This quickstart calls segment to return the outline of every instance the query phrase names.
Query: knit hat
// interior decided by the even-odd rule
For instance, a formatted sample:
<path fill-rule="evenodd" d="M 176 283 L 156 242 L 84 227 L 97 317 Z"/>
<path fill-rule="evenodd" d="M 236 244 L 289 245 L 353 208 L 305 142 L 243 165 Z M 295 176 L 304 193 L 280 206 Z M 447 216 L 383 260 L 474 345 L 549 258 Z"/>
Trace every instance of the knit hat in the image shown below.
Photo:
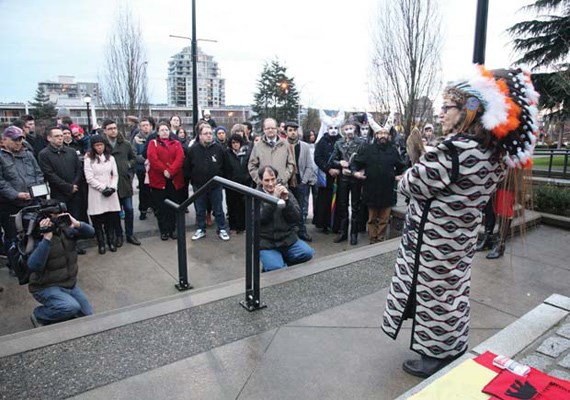
<path fill-rule="evenodd" d="M 104 136 L 98 135 L 92 135 L 90 139 L 90 143 L 92 147 L 97 143 L 106 143 L 106 140 L 102 137 Z"/>
<path fill-rule="evenodd" d="M 220 126 L 216 127 L 214 131 L 216 135 L 217 135 L 217 134 L 220 130 L 224 132 L 225 133 L 227 133 L 227 129 L 223 126 Z"/>
<path fill-rule="evenodd" d="M 537 122 L 537 107 L 539 95 L 533 87 L 530 76 L 530 72 L 519 69 L 511 70 L 500 69 L 491 71 L 477 65 L 475 74 L 471 79 L 454 84 L 446 89 L 444 97 L 452 100 L 462 105 L 466 115 L 459 132 L 465 132 L 476 120 L 480 120 L 481 125 L 494 136 L 505 153 L 504 160 L 507 165 L 512 168 L 530 168 L 532 164 L 532 156 L 538 131 Z"/>
<path fill-rule="evenodd" d="M 84 131 L 82 127 L 77 124 L 71 124 L 70 126 L 72 134 L 79 133 L 84 133 Z"/>
<path fill-rule="evenodd" d="M 19 128 L 15 126 L 10 126 L 3 131 L 3 136 L 4 138 L 8 138 L 14 140 L 18 139 L 25 136 L 22 129 Z"/>

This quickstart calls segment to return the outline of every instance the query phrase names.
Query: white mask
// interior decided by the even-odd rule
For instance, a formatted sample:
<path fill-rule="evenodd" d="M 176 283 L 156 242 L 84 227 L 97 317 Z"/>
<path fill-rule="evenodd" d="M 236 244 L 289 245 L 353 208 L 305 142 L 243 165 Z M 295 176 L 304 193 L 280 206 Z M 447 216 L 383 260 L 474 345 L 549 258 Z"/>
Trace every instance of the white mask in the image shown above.
<path fill-rule="evenodd" d="M 368 137 L 369 133 L 369 126 L 365 125 L 363 125 L 360 130 L 361 134 L 361 137 L 366 138 Z"/>
<path fill-rule="evenodd" d="M 328 128 L 328 132 L 330 136 L 336 136 L 338 133 L 338 126 L 329 126 Z"/>

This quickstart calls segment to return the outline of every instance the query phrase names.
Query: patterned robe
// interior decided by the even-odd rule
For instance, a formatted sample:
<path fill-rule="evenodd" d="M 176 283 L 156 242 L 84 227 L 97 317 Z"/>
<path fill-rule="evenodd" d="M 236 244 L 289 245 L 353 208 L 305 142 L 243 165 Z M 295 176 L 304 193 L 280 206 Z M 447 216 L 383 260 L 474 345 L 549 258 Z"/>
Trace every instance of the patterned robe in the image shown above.
<path fill-rule="evenodd" d="M 401 192 L 410 199 L 406 215 L 403 234 L 383 318 L 382 330 L 395 340 L 405 318 L 413 318 L 410 349 L 421 354 L 441 359 L 458 355 L 467 350 L 470 313 L 469 297 L 470 287 L 470 270 L 477 238 L 477 230 L 481 220 L 481 213 L 504 173 L 504 167 L 498 155 L 492 150 L 485 149 L 469 136 L 456 135 L 440 144 L 420 158 L 419 162 L 405 172 L 399 186 Z"/>

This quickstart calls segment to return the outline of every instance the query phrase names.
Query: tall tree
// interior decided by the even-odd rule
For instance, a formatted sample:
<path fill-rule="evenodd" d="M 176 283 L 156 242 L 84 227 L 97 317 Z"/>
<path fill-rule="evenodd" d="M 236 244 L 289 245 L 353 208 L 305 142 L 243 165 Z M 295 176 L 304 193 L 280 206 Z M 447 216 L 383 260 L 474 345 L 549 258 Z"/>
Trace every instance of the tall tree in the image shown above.
<path fill-rule="evenodd" d="M 317 134 L 321 123 L 320 120 L 319 110 L 314 108 L 309 107 L 306 115 L 304 119 L 303 117 L 302 124 L 303 132 L 307 132 L 311 129 L 314 129 Z"/>
<path fill-rule="evenodd" d="M 372 76 L 375 81 L 371 86 L 371 97 L 376 103 L 380 112 L 395 111 L 400 115 L 405 135 L 409 134 L 414 124 L 425 122 L 432 117 L 428 112 L 419 115 L 419 100 L 424 97 L 433 99 L 441 87 L 441 65 L 440 56 L 442 47 L 441 26 L 441 19 L 435 0 L 392 0 L 382 2 L 378 9 L 377 28 L 374 39 L 374 52 L 372 58 Z"/>
<path fill-rule="evenodd" d="M 54 103 L 50 101 L 50 97 L 45 91 L 44 86 L 38 86 L 33 102 L 29 102 L 30 106 L 33 107 L 30 111 L 31 115 L 39 122 L 40 126 L 42 122 L 48 122 L 52 119 L 57 116 L 57 111 Z"/>
<path fill-rule="evenodd" d="M 548 132 L 551 125 L 554 131 L 558 131 L 558 149 L 562 144 L 563 135 L 570 111 L 570 65 L 569 61 L 570 47 L 570 0 L 537 0 L 532 4 L 522 9 L 532 11 L 539 15 L 534 19 L 517 23 L 507 30 L 513 39 L 514 50 L 522 56 L 515 63 L 530 65 L 533 71 L 541 71 L 532 74 L 533 82 L 537 91 L 541 94 L 540 107 L 551 110 L 545 117 L 545 123 Z"/>
<path fill-rule="evenodd" d="M 262 121 L 264 118 L 271 117 L 278 121 L 297 120 L 299 103 L 299 95 L 294 78 L 287 75 L 287 68 L 281 65 L 278 60 L 274 60 L 264 64 L 263 70 L 257 82 L 257 92 L 254 96 L 254 103 L 252 107 L 253 111 L 257 114 L 256 121 Z"/>
<path fill-rule="evenodd" d="M 102 83 L 102 99 L 104 107 L 117 118 L 125 118 L 128 114 L 141 115 L 143 110 L 148 106 L 148 92 L 147 63 L 146 52 L 139 22 L 135 20 L 129 7 L 119 9 L 115 19 L 114 28 L 108 40 L 105 56 L 105 68 Z"/>

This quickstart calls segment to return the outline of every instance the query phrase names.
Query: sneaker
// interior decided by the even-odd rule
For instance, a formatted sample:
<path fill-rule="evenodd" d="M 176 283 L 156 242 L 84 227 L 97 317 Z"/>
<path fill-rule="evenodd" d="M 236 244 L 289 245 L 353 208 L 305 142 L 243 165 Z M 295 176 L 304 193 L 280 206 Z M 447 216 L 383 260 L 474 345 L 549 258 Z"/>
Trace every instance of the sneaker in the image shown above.
<path fill-rule="evenodd" d="M 206 234 L 205 230 L 201 229 L 198 229 L 194 234 L 191 239 L 194 240 L 198 240 L 204 237 Z"/>
<path fill-rule="evenodd" d="M 31 315 L 31 321 L 34 327 L 34 328 L 41 327 L 45 325 L 45 323 L 43 323 L 43 321 L 38 320 L 33 312 Z"/>
<path fill-rule="evenodd" d="M 230 240 L 230 236 L 228 234 L 226 230 L 222 229 L 220 229 L 218 234 L 221 240 L 227 241 Z"/>

